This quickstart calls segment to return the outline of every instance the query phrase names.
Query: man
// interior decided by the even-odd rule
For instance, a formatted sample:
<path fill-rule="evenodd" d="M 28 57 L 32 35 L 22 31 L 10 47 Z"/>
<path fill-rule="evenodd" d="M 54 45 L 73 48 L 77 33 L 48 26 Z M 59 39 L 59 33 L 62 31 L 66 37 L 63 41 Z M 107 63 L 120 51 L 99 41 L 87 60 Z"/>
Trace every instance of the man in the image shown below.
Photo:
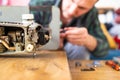
<path fill-rule="evenodd" d="M 97 1 L 98 0 L 31 0 L 30 5 L 56 5 L 60 8 L 61 14 L 61 19 L 62 23 L 63 23 L 61 27 L 65 32 L 60 34 L 60 48 L 63 48 L 63 46 L 65 51 L 66 51 L 68 58 L 69 59 L 87 59 L 89 54 L 91 54 L 98 57 L 104 56 L 108 53 L 109 47 L 107 40 L 100 27 L 100 24 L 97 17 L 98 17 L 97 11 L 94 5 Z"/>

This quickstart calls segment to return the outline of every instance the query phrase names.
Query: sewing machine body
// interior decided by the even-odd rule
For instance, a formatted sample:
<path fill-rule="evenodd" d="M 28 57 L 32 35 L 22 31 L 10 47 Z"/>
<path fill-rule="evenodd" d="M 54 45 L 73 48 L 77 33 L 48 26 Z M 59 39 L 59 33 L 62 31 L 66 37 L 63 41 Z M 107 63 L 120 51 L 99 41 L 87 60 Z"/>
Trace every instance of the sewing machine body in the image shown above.
<path fill-rule="evenodd" d="M 0 6 L 0 55 L 5 54 L 22 54 L 35 53 L 36 51 L 43 50 L 54 50 L 58 49 L 59 45 L 59 40 L 60 22 L 60 17 L 59 19 L 60 14 L 59 9 L 53 6 L 51 7 L 42 7 L 39 11 L 51 10 L 50 11 L 52 15 L 51 18 L 51 20 L 47 26 L 47 28 L 45 27 L 44 29 L 44 25 L 41 24 L 36 22 L 33 20 L 32 22 L 25 24 L 21 21 L 23 21 L 21 18 L 22 14 L 29 14 L 30 12 L 30 7 L 25 7 L 7 6 Z M 34 7 L 34 9 L 38 9 L 36 8 Z M 31 9 L 33 9 L 32 7 Z"/>

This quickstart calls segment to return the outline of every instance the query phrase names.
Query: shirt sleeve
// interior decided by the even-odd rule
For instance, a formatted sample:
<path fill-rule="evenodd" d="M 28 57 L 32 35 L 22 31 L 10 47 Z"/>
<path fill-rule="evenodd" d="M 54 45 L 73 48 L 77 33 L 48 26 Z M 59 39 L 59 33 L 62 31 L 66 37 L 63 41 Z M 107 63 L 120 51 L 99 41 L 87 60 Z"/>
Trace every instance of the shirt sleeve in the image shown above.
<path fill-rule="evenodd" d="M 88 29 L 89 34 L 93 35 L 97 40 L 97 46 L 94 51 L 91 52 L 94 56 L 99 57 L 101 57 L 107 55 L 110 47 L 109 46 L 107 39 L 102 30 L 100 26 L 100 23 L 98 19 L 98 13 L 96 8 L 94 8 L 89 12 L 91 13 L 88 13 L 87 23 Z"/>

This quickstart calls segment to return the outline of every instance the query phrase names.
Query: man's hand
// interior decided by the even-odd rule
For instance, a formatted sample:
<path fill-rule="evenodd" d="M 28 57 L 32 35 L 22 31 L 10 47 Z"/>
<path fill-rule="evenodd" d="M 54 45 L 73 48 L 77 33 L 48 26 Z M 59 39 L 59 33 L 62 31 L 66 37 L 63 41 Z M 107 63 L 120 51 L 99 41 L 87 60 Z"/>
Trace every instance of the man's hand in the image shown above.
<path fill-rule="evenodd" d="M 86 44 L 87 36 L 88 38 L 88 33 L 86 28 L 82 28 L 72 27 L 68 27 L 70 28 L 65 28 L 66 32 L 65 35 L 66 33 L 66 37 L 69 42 L 76 45 L 81 45 L 79 46 L 83 45 L 82 46 Z"/>
<path fill-rule="evenodd" d="M 83 27 L 80 28 L 76 27 L 70 27 L 63 29 L 67 32 L 63 33 L 61 33 L 61 37 L 64 38 L 68 39 L 66 40 L 73 44 L 81 46 L 85 46 L 86 47 L 91 51 L 92 51 L 96 48 L 97 44 L 97 40 L 92 36 L 89 34 L 88 33 L 87 29 Z"/>
<path fill-rule="evenodd" d="M 65 32 L 62 28 L 60 31 L 60 40 L 59 49 L 62 49 L 64 45 L 63 43 L 66 36 Z"/>

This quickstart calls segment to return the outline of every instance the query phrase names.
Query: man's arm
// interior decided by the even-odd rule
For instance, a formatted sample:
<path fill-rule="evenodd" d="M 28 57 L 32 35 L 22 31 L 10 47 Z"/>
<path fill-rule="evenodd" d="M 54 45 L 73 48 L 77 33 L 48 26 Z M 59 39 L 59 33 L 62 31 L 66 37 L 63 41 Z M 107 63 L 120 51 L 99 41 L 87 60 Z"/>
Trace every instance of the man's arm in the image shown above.
<path fill-rule="evenodd" d="M 88 27 L 88 28 L 89 32 L 89 34 L 93 35 L 96 39 L 97 40 L 97 44 L 96 48 L 92 51 L 91 52 L 94 56 L 98 56 L 99 57 L 104 56 L 108 53 L 109 47 L 109 45 L 106 37 L 103 33 L 102 28 L 101 30 L 100 24 L 98 18 L 98 13 L 96 9 L 97 8 L 93 8 L 91 11 L 90 15 L 89 15 L 88 19 L 93 20 L 88 24 L 90 25 L 87 25 L 91 27 Z"/>

